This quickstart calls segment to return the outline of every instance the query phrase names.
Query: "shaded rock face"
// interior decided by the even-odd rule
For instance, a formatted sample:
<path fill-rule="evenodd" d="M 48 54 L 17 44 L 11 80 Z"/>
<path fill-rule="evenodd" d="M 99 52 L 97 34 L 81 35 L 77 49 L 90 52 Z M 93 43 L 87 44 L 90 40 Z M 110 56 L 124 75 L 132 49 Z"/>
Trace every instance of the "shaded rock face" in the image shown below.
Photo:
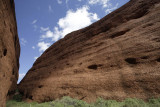
<path fill-rule="evenodd" d="M 17 87 L 18 73 L 19 66 L 19 62 L 20 48 L 19 41 L 17 33 L 17 28 L 15 16 L 14 1 L 15 0 L 0 0 L 0 107 L 4 107 L 7 96 L 8 93 L 8 95 L 14 92 Z"/>
<path fill-rule="evenodd" d="M 36 61 L 33 66 L 28 72 L 24 79 L 20 82 L 19 86 L 19 90 L 24 94 L 24 98 L 40 102 L 48 101 L 63 97 L 64 96 L 69 96 L 89 102 L 95 101 L 97 97 L 101 97 L 107 99 L 111 99 L 122 100 L 128 97 L 135 98 L 147 99 L 151 97 L 160 97 L 160 0 L 132 0 L 120 8 L 108 15 L 97 22 L 83 29 L 73 32 L 69 34 L 64 38 L 55 43 L 42 54 Z"/>

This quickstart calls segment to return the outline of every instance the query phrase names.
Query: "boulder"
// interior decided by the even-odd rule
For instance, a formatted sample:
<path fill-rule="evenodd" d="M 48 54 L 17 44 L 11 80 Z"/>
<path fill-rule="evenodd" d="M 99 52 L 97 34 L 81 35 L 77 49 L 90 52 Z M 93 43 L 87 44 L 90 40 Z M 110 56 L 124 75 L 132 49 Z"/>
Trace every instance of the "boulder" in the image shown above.
<path fill-rule="evenodd" d="M 24 99 L 28 100 L 41 102 L 50 101 L 60 98 L 64 96 L 70 96 L 77 99 L 84 100 L 88 102 L 93 102 L 99 97 L 106 99 L 122 100 L 126 98 L 138 98 L 146 100 L 152 97 L 160 97 L 160 0 L 130 0 L 129 2 L 120 8 L 109 14 L 100 20 L 87 27 L 73 32 L 67 35 L 62 39 L 56 42 L 43 53 L 35 62 L 24 78 L 20 83 L 18 87 L 20 91 L 24 95 Z"/>
<path fill-rule="evenodd" d="M 5 102 L 7 98 L 10 94 L 14 93 L 15 89 L 17 89 L 18 72 L 19 66 L 20 47 L 17 31 L 17 27 L 15 15 L 14 0 L 0 0 L 0 107 L 5 107 Z"/>

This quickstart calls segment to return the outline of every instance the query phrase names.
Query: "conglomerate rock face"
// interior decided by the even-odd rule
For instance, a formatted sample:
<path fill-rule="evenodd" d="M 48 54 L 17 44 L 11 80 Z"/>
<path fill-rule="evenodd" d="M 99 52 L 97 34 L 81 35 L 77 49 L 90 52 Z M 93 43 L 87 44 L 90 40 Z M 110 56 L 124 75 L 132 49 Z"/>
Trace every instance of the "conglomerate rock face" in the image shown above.
<path fill-rule="evenodd" d="M 7 97 L 7 93 L 9 95 L 14 92 L 17 87 L 18 73 L 19 66 L 19 62 L 20 48 L 19 41 L 17 33 L 17 28 L 15 15 L 14 0 L 0 0 L 0 107 L 5 107 L 5 102 Z"/>
<path fill-rule="evenodd" d="M 19 87 L 20 92 L 24 94 L 24 98 L 30 100 L 41 102 L 53 100 L 65 96 L 69 96 L 89 102 L 95 101 L 99 97 L 107 99 L 111 99 L 122 100 L 128 97 L 135 98 L 147 99 L 153 97 L 160 97 L 160 0 L 132 0 L 115 11 L 93 24 L 83 29 L 73 32 L 69 34 L 64 38 L 55 43 L 42 54 L 36 61 L 33 66 L 28 72 L 24 79 L 20 82 Z"/>

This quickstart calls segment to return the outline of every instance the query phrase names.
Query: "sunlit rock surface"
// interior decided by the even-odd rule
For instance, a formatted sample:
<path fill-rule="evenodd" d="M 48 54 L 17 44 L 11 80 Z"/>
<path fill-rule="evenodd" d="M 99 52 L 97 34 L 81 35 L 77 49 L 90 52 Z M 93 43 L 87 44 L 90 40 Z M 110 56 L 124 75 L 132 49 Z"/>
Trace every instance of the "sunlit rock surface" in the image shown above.
<path fill-rule="evenodd" d="M 134 98 L 147 99 L 151 97 L 160 97 L 160 0 L 132 0 L 120 8 L 91 25 L 85 28 L 71 33 L 67 35 L 62 39 L 55 43 L 42 54 L 36 61 L 33 66 L 28 72 L 24 79 L 20 82 L 19 87 L 20 92 L 24 94 L 24 99 L 29 100 L 36 101 L 40 102 L 49 101 L 65 96 L 69 96 L 89 102 L 95 101 L 99 97 L 106 99 L 111 99 L 122 100 L 128 97 Z"/>
<path fill-rule="evenodd" d="M 0 107 L 5 107 L 5 103 L 7 96 L 8 96 L 13 93 L 17 87 L 18 73 L 19 66 L 19 62 L 20 48 L 19 41 L 17 33 L 17 28 L 15 15 L 14 0 L 0 0 Z"/>

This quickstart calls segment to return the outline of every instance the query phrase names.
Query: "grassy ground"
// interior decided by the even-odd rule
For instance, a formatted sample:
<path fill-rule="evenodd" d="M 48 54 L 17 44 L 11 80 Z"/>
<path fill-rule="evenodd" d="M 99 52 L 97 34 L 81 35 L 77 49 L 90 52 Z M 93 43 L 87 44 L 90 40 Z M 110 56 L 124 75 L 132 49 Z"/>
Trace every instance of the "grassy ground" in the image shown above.
<path fill-rule="evenodd" d="M 39 104 L 35 102 L 29 103 L 22 102 L 16 99 L 17 100 L 11 100 L 7 102 L 6 107 L 160 107 L 160 98 L 158 99 L 151 99 L 147 102 L 142 101 L 144 100 L 136 99 L 130 99 L 130 98 L 125 100 L 122 102 L 118 102 L 114 100 L 106 100 L 99 98 L 95 103 L 89 104 L 81 100 L 71 99 L 73 98 L 68 97 L 64 97 L 60 100 L 53 101 L 51 102 L 41 103 Z"/>

